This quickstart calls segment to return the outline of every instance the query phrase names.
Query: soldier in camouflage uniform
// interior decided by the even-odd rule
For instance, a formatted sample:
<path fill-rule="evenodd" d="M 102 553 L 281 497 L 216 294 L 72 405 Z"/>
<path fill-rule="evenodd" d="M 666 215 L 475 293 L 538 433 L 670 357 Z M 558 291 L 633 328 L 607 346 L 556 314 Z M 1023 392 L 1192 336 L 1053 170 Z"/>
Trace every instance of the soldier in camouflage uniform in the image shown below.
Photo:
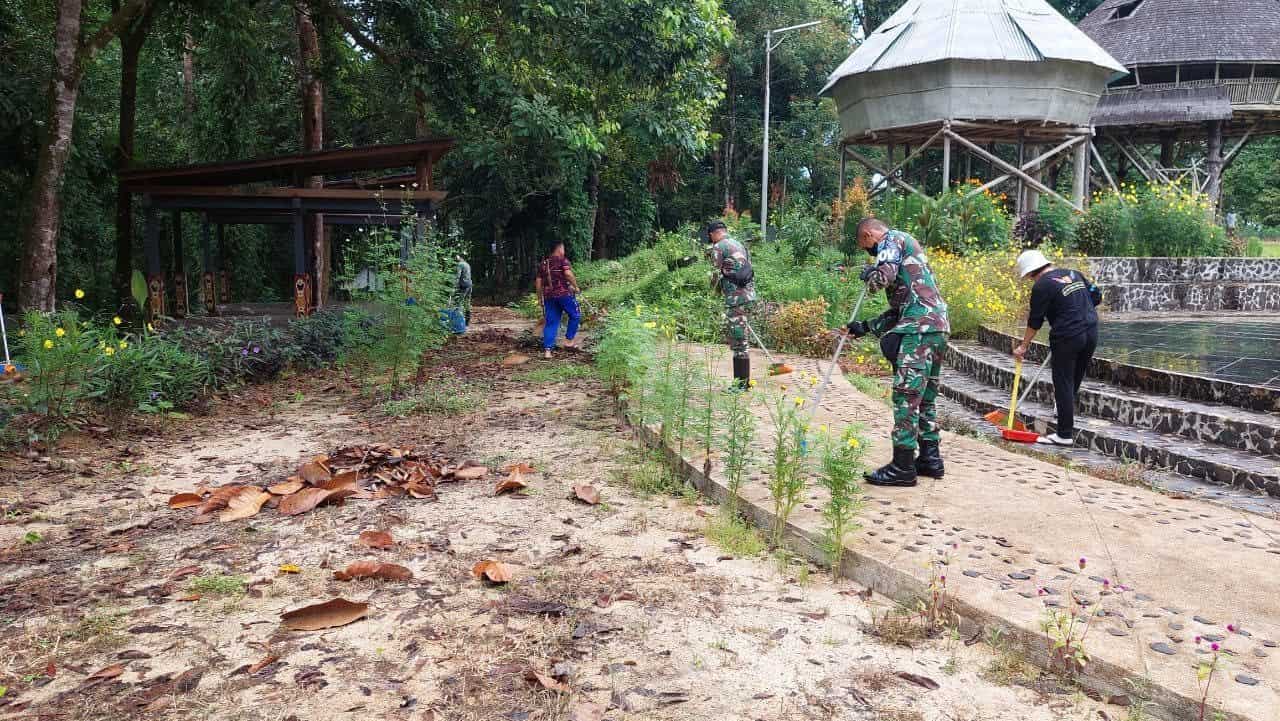
<path fill-rule="evenodd" d="M 733 355 L 733 373 L 737 385 L 742 388 L 748 387 L 750 378 L 750 360 L 749 356 L 748 317 L 757 299 L 753 280 L 754 276 L 748 251 L 743 244 L 729 237 L 724 223 L 717 221 L 708 225 L 705 238 L 709 243 L 709 252 L 713 270 L 711 280 L 712 286 L 724 293 L 728 343 Z"/>
<path fill-rule="evenodd" d="M 896 341 L 895 380 L 893 389 L 894 427 L 892 438 L 894 450 L 894 461 L 865 477 L 871 485 L 914 486 L 918 474 L 941 479 L 945 470 L 939 448 L 940 434 L 935 402 L 938 394 L 943 355 L 950 330 L 947 305 L 941 297 L 921 243 L 907 233 L 890 229 L 878 219 L 864 219 L 858 226 L 858 244 L 875 257 L 875 262 L 865 267 L 860 276 L 871 292 L 885 289 L 890 309 L 877 318 L 849 323 L 848 331 L 856 338 L 870 333 L 882 338 L 882 347 L 888 356 Z"/>

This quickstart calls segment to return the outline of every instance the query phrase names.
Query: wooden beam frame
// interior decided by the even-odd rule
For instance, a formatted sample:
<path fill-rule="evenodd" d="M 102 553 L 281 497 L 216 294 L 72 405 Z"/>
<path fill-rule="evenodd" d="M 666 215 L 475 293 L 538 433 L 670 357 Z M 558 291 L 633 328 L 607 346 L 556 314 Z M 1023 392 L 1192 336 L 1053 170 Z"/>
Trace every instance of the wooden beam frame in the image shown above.
<path fill-rule="evenodd" d="M 1088 136 L 1082 135 L 1070 139 L 1052 149 L 1020 165 L 1023 171 L 1031 170 L 1041 165 L 1049 159 L 1080 142 L 1088 140 Z M 974 196 L 1001 184 L 1013 177 L 1013 173 L 1006 173 L 969 192 L 966 197 Z"/>
<path fill-rule="evenodd" d="M 870 170 L 879 174 L 888 182 L 895 183 L 911 193 L 927 197 L 925 194 L 904 180 L 900 179 L 853 149 L 847 149 L 846 152 L 855 160 Z"/>
<path fill-rule="evenodd" d="M 1089 147 L 1093 157 L 1097 162 L 1099 167 L 1112 190 L 1119 194 L 1119 188 L 1113 177 L 1109 171 L 1103 158 L 1097 148 L 1096 144 L 1090 142 Z"/>
<path fill-rule="evenodd" d="M 947 128 L 943 131 L 953 140 L 966 147 L 973 152 L 1021 179 L 1024 183 L 1044 194 L 1052 196 L 1061 202 L 1082 212 L 1084 210 L 1017 167 L 1007 162 Z"/>

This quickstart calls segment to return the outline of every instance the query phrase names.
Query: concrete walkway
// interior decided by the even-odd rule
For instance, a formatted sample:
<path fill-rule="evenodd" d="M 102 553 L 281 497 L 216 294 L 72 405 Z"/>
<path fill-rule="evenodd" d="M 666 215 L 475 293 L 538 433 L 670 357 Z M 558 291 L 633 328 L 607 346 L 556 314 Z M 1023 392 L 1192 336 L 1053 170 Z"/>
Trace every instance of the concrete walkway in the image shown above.
<path fill-rule="evenodd" d="M 1196 636 L 1221 643 L 1226 671 L 1214 678 L 1209 708 L 1221 708 L 1228 720 L 1280 721 L 1280 542 L 1280 522 L 1191 499 L 1177 500 L 1146 490 L 1067 472 L 1063 468 L 1005 450 L 991 443 L 947 433 L 942 445 L 949 472 L 942 482 L 924 478 L 916 489 L 867 488 L 867 502 L 859 518 L 862 528 L 847 540 L 846 575 L 899 600 L 922 592 L 933 567 L 946 574 L 946 584 L 961 615 L 978 624 L 1000 626 L 1028 658 L 1047 665 L 1047 643 L 1040 629 L 1048 607 L 1068 608 L 1067 591 L 1105 614 L 1095 618 L 1084 645 L 1093 659 L 1085 675 L 1085 685 L 1113 694 L 1132 693 L 1126 678 L 1147 682 L 1164 718 L 1196 719 L 1200 696 L 1194 666 L 1206 656 L 1209 641 L 1196 645 Z M 814 420 L 838 428 L 861 423 L 872 446 L 866 459 L 873 467 L 889 460 L 891 415 L 883 403 L 862 394 L 837 373 Z M 766 470 L 773 432 L 763 402 L 758 402 L 757 464 L 742 495 L 752 503 L 747 512 L 763 525 L 771 522 Z M 816 555 L 824 496 L 814 483 L 807 504 L 794 513 L 791 523 L 798 549 Z M 813 392 L 803 375 L 820 376 L 826 362 L 788 356 L 796 374 L 763 380 L 756 396 L 779 392 L 809 397 Z M 709 479 L 701 477 L 702 459 L 689 458 L 688 471 L 710 496 L 724 495 L 724 480 L 717 464 Z M 732 376 L 727 357 L 717 369 L 723 378 Z M 767 368 L 764 357 L 753 357 L 753 369 Z M 1077 573 L 1080 558 L 1088 559 L 1086 571 Z"/>

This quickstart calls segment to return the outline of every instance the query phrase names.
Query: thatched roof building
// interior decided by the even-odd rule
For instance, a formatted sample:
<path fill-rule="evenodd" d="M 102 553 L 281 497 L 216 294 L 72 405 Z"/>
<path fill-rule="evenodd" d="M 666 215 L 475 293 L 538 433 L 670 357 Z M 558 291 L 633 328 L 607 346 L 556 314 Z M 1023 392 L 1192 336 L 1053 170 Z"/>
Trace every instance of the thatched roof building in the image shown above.
<path fill-rule="evenodd" d="M 1208 138 L 1210 150 L 1204 164 L 1203 187 L 1216 197 L 1222 169 L 1235 155 L 1222 153 L 1222 138 L 1239 137 L 1242 143 L 1257 135 L 1280 132 L 1280 0 L 1106 0 L 1080 23 L 1079 28 L 1126 66 L 1128 75 L 1112 81 L 1093 114 L 1092 123 L 1107 135 L 1128 146 L 1126 154 L 1137 155 L 1136 145 L 1158 143 L 1162 145 L 1160 165 L 1145 166 L 1142 157 L 1131 157 L 1148 177 L 1171 176 L 1169 165 L 1175 165 L 1173 143 L 1183 140 Z"/>

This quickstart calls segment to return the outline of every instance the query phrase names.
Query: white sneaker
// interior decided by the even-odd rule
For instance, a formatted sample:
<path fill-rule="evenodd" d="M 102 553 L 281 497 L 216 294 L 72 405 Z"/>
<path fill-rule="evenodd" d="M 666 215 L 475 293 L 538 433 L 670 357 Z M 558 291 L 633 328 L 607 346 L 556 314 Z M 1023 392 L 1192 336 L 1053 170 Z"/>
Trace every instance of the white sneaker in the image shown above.
<path fill-rule="evenodd" d="M 1050 445 L 1056 446 L 1071 447 L 1075 445 L 1073 439 L 1064 438 L 1055 433 L 1041 436 L 1036 440 L 1037 444 Z"/>

